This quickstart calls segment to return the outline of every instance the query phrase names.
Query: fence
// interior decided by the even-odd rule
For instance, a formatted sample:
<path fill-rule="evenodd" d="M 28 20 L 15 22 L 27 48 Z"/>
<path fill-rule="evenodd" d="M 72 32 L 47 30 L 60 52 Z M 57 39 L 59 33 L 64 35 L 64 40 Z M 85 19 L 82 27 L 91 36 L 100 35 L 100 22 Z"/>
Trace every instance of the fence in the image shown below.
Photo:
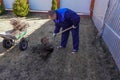
<path fill-rule="evenodd" d="M 28 0 L 31 12 L 32 11 L 38 10 L 43 11 L 47 11 L 51 9 L 52 4 L 52 0 Z M 12 10 L 12 6 L 15 0 L 8 0 L 10 1 L 6 0 L 3 0 L 4 3 L 3 3 L 5 7 L 6 10 Z"/>
<path fill-rule="evenodd" d="M 104 27 L 103 36 L 102 36 L 107 45 L 108 45 L 109 49 L 110 50 L 115 61 L 119 68 L 120 70 L 120 0 L 110 0 L 109 4 L 108 11 L 106 14 L 104 26 L 102 27 Z M 106 15 L 109 14 L 111 15 Z"/>
<path fill-rule="evenodd" d="M 81 0 L 56 0 L 57 4 L 58 7 L 61 8 L 68 8 L 75 11 L 76 12 L 77 12 L 81 15 L 90 15 L 90 11 L 91 13 L 90 9 L 91 1 L 94 1 L 92 0 L 83 0 L 85 1 Z M 29 6 L 30 8 L 30 12 L 48 12 L 46 11 L 51 10 L 52 2 L 52 0 L 28 0 Z M 12 10 L 12 6 L 15 0 L 8 0 L 10 1 L 6 0 L 2 0 L 5 7 L 5 10 Z"/>
<path fill-rule="evenodd" d="M 101 24 L 98 24 L 95 26 L 99 27 L 97 28 L 99 32 L 100 30 L 99 28 L 103 28 L 103 36 L 102 34 L 103 39 L 107 45 L 110 51 L 111 52 L 114 59 L 120 71 L 120 0 L 109 0 L 108 7 L 106 11 L 106 13 L 104 19 L 102 27 Z M 95 20 L 93 17 L 94 21 L 95 21 Z M 100 27 L 98 26 L 100 25 Z"/>

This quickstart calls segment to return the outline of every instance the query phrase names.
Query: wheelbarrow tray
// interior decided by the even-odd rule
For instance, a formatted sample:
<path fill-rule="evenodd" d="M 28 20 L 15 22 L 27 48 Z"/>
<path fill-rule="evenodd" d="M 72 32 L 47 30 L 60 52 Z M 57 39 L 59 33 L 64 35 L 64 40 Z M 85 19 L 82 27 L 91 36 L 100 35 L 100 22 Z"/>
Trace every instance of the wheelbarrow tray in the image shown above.
<path fill-rule="evenodd" d="M 0 34 L 0 37 L 6 39 L 12 39 L 17 40 L 22 38 L 22 36 L 23 38 L 25 34 L 26 36 L 27 30 L 21 32 L 15 35 L 10 34 L 12 33 L 12 30 L 10 30 L 5 32 L 4 32 Z"/>

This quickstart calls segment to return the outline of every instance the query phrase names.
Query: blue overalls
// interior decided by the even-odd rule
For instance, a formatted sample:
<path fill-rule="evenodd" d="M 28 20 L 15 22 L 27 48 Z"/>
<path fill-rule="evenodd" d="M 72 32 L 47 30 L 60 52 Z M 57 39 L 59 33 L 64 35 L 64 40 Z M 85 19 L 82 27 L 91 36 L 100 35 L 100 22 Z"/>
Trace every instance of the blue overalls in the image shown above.
<path fill-rule="evenodd" d="M 73 29 L 72 29 L 63 33 L 62 32 L 61 45 L 62 47 L 66 47 L 66 46 L 68 39 L 70 30 L 72 32 L 73 42 L 73 48 L 74 50 L 78 50 L 79 48 L 79 28 L 80 16 L 78 15 L 73 11 L 69 9 L 65 8 L 61 8 L 61 9 L 56 10 L 57 15 L 57 19 L 54 20 L 55 24 L 55 28 L 54 33 L 58 33 L 61 27 L 62 27 L 62 30 L 64 30 L 68 28 L 73 26 L 73 25 L 77 28 Z"/>

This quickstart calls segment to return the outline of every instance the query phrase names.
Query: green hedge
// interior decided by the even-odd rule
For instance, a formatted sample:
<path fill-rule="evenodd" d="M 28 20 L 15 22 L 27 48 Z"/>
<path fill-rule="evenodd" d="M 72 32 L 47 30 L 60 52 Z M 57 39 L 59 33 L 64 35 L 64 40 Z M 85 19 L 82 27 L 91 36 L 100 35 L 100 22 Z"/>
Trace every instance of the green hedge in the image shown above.
<path fill-rule="evenodd" d="M 51 10 L 56 10 L 58 8 L 57 5 L 57 1 L 56 0 L 52 0 L 52 5 Z"/>
<path fill-rule="evenodd" d="M 29 13 L 29 5 L 27 1 L 28 0 L 15 0 L 15 1 L 13 5 L 13 11 L 15 15 L 23 17 L 27 16 Z"/>

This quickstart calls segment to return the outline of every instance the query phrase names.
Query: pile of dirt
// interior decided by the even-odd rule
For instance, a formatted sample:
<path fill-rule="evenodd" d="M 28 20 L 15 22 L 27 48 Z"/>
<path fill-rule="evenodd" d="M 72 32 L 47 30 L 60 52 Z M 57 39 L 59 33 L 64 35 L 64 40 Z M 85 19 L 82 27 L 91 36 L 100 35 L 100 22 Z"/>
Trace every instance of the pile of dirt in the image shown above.
<path fill-rule="evenodd" d="M 47 59 L 54 50 L 54 49 L 53 45 L 49 44 L 44 45 L 46 44 L 38 44 L 32 47 L 32 53 L 36 53 L 40 54 L 40 57 L 44 58 L 42 59 Z"/>

